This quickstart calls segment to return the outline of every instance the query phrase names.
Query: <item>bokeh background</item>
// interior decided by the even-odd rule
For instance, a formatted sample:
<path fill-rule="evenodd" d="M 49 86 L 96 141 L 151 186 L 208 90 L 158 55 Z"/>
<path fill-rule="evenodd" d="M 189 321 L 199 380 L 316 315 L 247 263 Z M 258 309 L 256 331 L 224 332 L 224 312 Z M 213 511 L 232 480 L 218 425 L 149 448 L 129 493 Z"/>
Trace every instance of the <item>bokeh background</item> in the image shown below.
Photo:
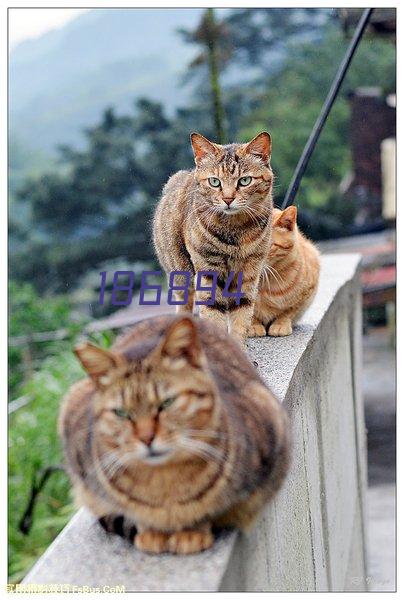
<path fill-rule="evenodd" d="M 193 166 L 188 133 L 196 130 L 218 142 L 246 141 L 265 128 L 273 137 L 273 168 L 276 175 L 274 204 L 280 204 L 361 11 L 354 9 L 101 9 L 73 11 L 10 9 L 9 110 L 9 209 L 10 403 L 9 501 L 10 581 L 18 581 L 70 518 L 73 510 L 65 473 L 57 471 L 47 479 L 23 528 L 20 521 L 32 491 L 49 465 L 57 465 L 61 459 L 55 426 L 60 398 L 82 373 L 70 350 L 83 328 L 96 343 L 110 345 L 118 327 L 146 315 L 135 304 L 121 321 L 112 319 L 116 307 L 98 302 L 101 271 L 132 270 L 136 272 L 157 267 L 151 242 L 150 219 L 166 179 L 177 170 Z M 394 321 L 395 277 L 394 237 L 395 201 L 391 176 L 394 160 L 395 122 L 395 10 L 376 9 L 305 174 L 296 202 L 302 229 L 329 252 L 356 249 L 364 254 L 365 346 L 369 378 L 375 373 L 374 364 L 386 365 L 379 377 L 380 390 L 367 378 L 365 382 L 372 401 L 367 413 L 374 484 L 394 482 Z M 380 412 L 380 393 L 385 397 L 383 417 Z"/>

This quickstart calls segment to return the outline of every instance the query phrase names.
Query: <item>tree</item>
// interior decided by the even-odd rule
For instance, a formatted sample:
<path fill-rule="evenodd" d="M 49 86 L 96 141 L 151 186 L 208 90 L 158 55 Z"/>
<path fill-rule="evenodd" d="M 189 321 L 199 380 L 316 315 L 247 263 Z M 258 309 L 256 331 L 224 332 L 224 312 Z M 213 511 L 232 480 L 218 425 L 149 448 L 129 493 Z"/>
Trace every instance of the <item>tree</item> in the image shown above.
<path fill-rule="evenodd" d="M 227 28 L 234 52 L 234 60 L 241 65 L 247 65 L 254 71 L 260 70 L 262 74 L 268 75 L 277 71 L 282 64 L 292 45 L 310 41 L 314 44 L 323 38 L 326 27 L 332 20 L 337 19 L 337 14 L 333 9 L 301 8 L 242 8 L 231 10 L 229 14 L 224 20 L 224 24 Z"/>
<path fill-rule="evenodd" d="M 145 264 L 155 265 L 150 226 L 154 206 L 168 177 L 177 170 L 192 165 L 192 155 L 188 141 L 191 124 L 201 125 L 205 115 L 184 109 L 169 120 L 160 104 L 141 98 L 136 104 L 134 115 L 116 116 L 112 108 L 105 111 L 99 124 L 86 130 L 87 147 L 81 150 L 64 146 L 59 148 L 61 171 L 53 173 L 46 173 L 38 179 L 29 178 L 18 192 L 18 202 L 31 208 L 32 222 L 30 235 L 24 235 L 15 227 L 11 261 L 11 276 L 21 281 L 31 281 L 38 289 L 59 292 L 76 288 L 85 272 L 107 262 L 122 257 L 132 264 L 141 261 Z"/>
<path fill-rule="evenodd" d="M 203 14 L 200 22 L 194 31 L 189 31 L 182 29 L 180 32 L 188 43 L 196 44 L 202 49 L 189 66 L 190 73 L 207 69 L 208 73 L 211 96 L 213 118 L 215 130 L 215 138 L 218 143 L 225 143 L 224 108 L 222 98 L 222 92 L 220 82 L 220 71 L 230 59 L 231 53 L 227 28 L 222 22 L 218 22 L 213 8 L 208 8 Z"/>
<path fill-rule="evenodd" d="M 268 128 L 273 138 L 273 165 L 275 173 L 275 202 L 281 203 L 295 167 L 319 112 L 347 43 L 339 29 L 333 28 L 320 43 L 303 42 L 291 45 L 279 73 L 267 76 L 257 109 L 251 112 L 244 121 L 239 137 L 248 139 L 261 129 Z M 342 201 L 339 185 L 352 166 L 349 139 L 349 125 L 350 109 L 347 92 L 360 86 L 383 86 L 385 94 L 395 90 L 395 49 L 389 41 L 364 38 L 353 60 L 344 85 L 334 105 L 306 171 L 297 198 L 297 206 L 330 220 L 328 231 L 311 229 L 308 234 L 321 237 L 331 233 L 331 227 L 335 231 L 347 231 L 354 219 L 357 206 Z M 318 217 L 310 219 L 316 225 Z"/>
<path fill-rule="evenodd" d="M 188 139 L 190 131 L 201 130 L 205 135 L 218 139 L 210 101 L 200 92 L 188 106 L 169 116 L 159 102 L 139 98 L 130 114 L 118 116 L 112 108 L 105 111 L 96 125 L 86 130 L 87 146 L 83 149 L 60 147 L 60 169 L 26 180 L 11 204 L 12 217 L 11 274 L 19 280 L 30 281 L 40 290 L 64 291 L 81 285 L 81 277 L 111 261 L 125 261 L 129 264 L 156 265 L 151 239 L 152 214 L 164 184 L 175 171 L 194 166 Z M 273 137 L 273 164 L 276 176 L 275 199 L 281 201 L 347 43 L 330 11 L 313 9 L 234 9 L 214 23 L 218 66 L 217 75 L 225 73 L 220 99 L 226 114 L 226 127 L 231 140 L 246 141 L 261 130 L 268 129 Z M 328 230 L 352 219 L 353 206 L 342 205 L 338 185 L 351 166 L 348 133 L 349 106 L 342 91 L 328 120 L 299 190 L 298 205 L 329 217 Z M 383 85 L 386 92 L 395 90 L 395 48 L 387 41 L 364 38 L 350 68 L 345 89 L 362 85 Z M 205 76 L 209 75 L 208 38 L 206 33 L 187 32 L 188 39 L 200 46 L 199 68 L 191 71 Z M 20 212 L 22 206 L 26 209 L 27 216 Z"/>

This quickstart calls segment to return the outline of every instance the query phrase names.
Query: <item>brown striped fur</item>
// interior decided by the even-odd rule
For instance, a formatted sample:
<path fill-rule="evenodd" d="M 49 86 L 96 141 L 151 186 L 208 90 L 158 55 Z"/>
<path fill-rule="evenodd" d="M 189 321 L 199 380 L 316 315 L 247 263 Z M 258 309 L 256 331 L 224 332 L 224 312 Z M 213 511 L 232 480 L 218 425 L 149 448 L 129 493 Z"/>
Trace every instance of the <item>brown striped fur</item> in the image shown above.
<path fill-rule="evenodd" d="M 200 307 L 200 317 L 210 319 L 242 341 L 245 337 L 253 314 L 253 307 L 264 260 L 270 245 L 272 201 L 272 171 L 269 164 L 271 146 L 270 135 L 264 131 L 247 144 L 232 144 L 224 146 L 212 143 L 199 134 L 191 134 L 191 140 L 195 158 L 196 168 L 191 171 L 179 171 L 171 177 L 164 188 L 162 198 L 156 209 L 153 228 L 154 243 L 159 261 L 167 273 L 180 270 L 190 272 L 192 277 L 199 271 L 215 271 L 218 275 L 215 305 Z M 222 296 L 222 291 L 230 271 L 243 273 L 242 291 L 245 295 L 238 307 L 234 299 Z M 192 278 L 187 305 L 176 309 L 180 311 L 193 311 L 195 282 Z M 210 292 L 199 292 L 197 300 L 210 300 Z M 220 180 L 220 188 L 211 187 L 211 177 Z M 240 184 L 247 176 L 252 181 L 244 186 Z M 209 285 L 210 276 L 202 279 L 202 285 Z M 180 291 L 175 298 L 184 299 Z M 230 290 L 234 292 L 236 280 Z"/>
<path fill-rule="evenodd" d="M 292 323 L 301 316 L 313 300 L 318 284 L 320 266 L 319 259 L 319 253 L 314 244 L 305 237 L 299 230 L 296 223 L 297 213 L 296 207 L 292 206 L 282 211 L 276 208 L 273 213 L 272 242 L 264 267 L 260 282 L 258 295 L 255 305 L 253 321 L 249 330 L 249 336 L 254 337 L 266 336 L 267 332 L 271 336 L 284 336 L 292 334 Z"/>
<path fill-rule="evenodd" d="M 205 549 L 213 543 L 211 528 L 214 524 L 247 527 L 263 505 L 281 485 L 287 469 L 288 457 L 288 425 L 285 411 L 264 384 L 238 344 L 207 320 L 195 319 L 190 316 L 164 316 L 140 322 L 108 351 L 86 344 L 77 348 L 76 353 L 90 376 L 72 387 L 62 406 L 59 424 L 68 468 L 79 502 L 87 506 L 107 527 L 111 517 L 123 530 L 121 515 L 136 527 L 135 545 L 146 552 L 190 553 Z M 127 410 L 126 416 L 114 414 L 114 409 Z M 169 406 L 162 405 L 169 397 L 172 402 Z"/>

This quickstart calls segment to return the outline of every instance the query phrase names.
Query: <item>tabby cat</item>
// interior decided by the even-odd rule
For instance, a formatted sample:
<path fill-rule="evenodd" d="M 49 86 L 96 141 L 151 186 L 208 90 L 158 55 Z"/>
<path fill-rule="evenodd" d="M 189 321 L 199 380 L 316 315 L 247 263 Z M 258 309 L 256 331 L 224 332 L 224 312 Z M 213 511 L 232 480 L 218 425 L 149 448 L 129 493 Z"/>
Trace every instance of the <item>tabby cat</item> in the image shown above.
<path fill-rule="evenodd" d="M 274 209 L 273 213 L 272 236 L 272 243 L 264 267 L 260 282 L 258 296 L 255 303 L 253 321 L 250 327 L 249 333 L 252 337 L 265 336 L 267 332 L 271 336 L 286 336 L 292 334 L 292 323 L 303 314 L 313 300 L 318 284 L 320 266 L 319 259 L 319 253 L 314 244 L 305 237 L 299 230 L 296 222 L 297 216 L 297 207 L 291 206 L 284 210 Z"/>
<path fill-rule="evenodd" d="M 184 554 L 198 552 L 213 544 L 212 525 L 248 527 L 262 506 L 280 486 L 286 473 L 288 460 L 288 426 L 285 411 L 262 381 L 237 342 L 208 321 L 182 315 L 157 317 L 140 322 L 108 351 L 86 343 L 76 348 L 76 353 L 89 376 L 72 386 L 62 406 L 59 425 L 68 468 L 79 503 L 86 505 L 106 525 L 115 523 L 122 532 L 124 519 L 128 524 L 138 549 L 153 553 L 169 552 Z"/>
<path fill-rule="evenodd" d="M 252 319 L 254 303 L 264 260 L 269 250 L 271 227 L 273 173 L 270 166 L 271 140 L 268 133 L 262 132 L 247 144 L 217 145 L 196 132 L 190 135 L 196 166 L 193 171 L 179 171 L 170 178 L 164 188 L 162 197 L 156 209 L 153 228 L 154 243 L 160 263 L 168 274 L 173 271 L 186 271 L 192 275 L 186 304 L 176 310 L 192 311 L 194 303 L 194 274 L 201 271 L 214 271 L 218 275 L 215 301 L 212 306 L 204 305 L 200 307 L 200 316 L 209 318 L 241 340 L 245 338 Z M 226 297 L 222 292 L 231 271 L 242 274 L 242 290 L 244 294 L 238 306 L 234 297 Z M 197 292 L 197 301 L 212 300 L 210 292 Z M 209 275 L 201 278 L 202 287 L 209 285 L 212 279 Z M 182 291 L 176 293 L 176 300 L 186 300 Z M 229 287 L 229 292 L 236 290 L 236 276 L 233 285 Z M 183 284 L 185 279 L 178 275 L 177 282 Z"/>

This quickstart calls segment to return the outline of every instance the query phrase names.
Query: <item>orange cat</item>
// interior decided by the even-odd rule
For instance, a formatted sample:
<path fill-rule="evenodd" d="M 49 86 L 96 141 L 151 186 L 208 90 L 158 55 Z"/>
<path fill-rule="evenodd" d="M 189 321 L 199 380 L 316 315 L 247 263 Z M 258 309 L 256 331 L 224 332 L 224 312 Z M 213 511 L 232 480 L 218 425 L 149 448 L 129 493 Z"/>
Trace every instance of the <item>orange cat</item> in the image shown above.
<path fill-rule="evenodd" d="M 60 426 L 68 469 L 79 501 L 99 517 L 104 527 L 122 533 L 126 530 L 138 549 L 151 553 L 169 552 L 186 554 L 206 549 L 213 544 L 212 524 L 247 527 L 264 504 L 279 488 L 285 476 L 288 462 L 288 428 L 286 412 L 266 386 L 236 341 L 208 320 L 183 317 L 164 316 L 139 322 L 108 351 L 86 343 L 78 347 L 76 353 L 90 377 L 79 382 L 71 388 L 61 411 Z"/>
<path fill-rule="evenodd" d="M 286 336 L 292 334 L 292 324 L 308 308 L 314 297 L 318 284 L 320 264 L 319 259 L 319 253 L 314 244 L 305 237 L 299 230 L 296 222 L 297 210 L 294 205 L 282 211 L 274 208 L 272 228 L 272 243 L 260 282 L 258 295 L 255 304 L 253 321 L 249 331 L 250 337 L 266 336 L 267 332 L 271 336 Z"/>

